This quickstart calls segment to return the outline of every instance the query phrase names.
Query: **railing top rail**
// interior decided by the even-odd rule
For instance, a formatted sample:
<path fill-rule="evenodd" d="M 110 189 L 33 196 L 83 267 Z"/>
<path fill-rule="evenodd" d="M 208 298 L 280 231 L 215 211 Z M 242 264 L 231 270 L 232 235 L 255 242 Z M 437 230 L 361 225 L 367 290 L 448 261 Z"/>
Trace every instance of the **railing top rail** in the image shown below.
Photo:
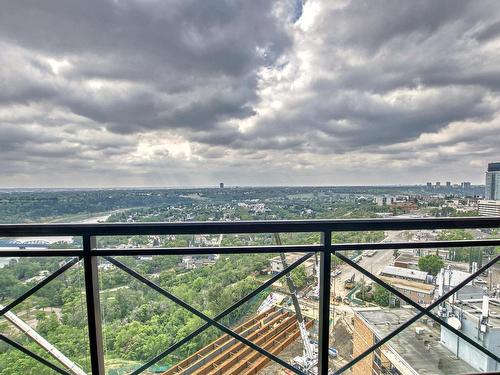
<path fill-rule="evenodd" d="M 500 228 L 500 217 L 455 217 L 453 218 L 404 218 L 360 219 L 314 220 L 251 221 L 197 222 L 165 222 L 143 223 L 109 223 L 87 224 L 0 224 L 0 236 L 6 237 L 19 236 L 72 236 L 99 235 L 196 234 L 264 233 L 285 232 L 307 232 L 393 230 L 447 229 L 484 228 Z"/>

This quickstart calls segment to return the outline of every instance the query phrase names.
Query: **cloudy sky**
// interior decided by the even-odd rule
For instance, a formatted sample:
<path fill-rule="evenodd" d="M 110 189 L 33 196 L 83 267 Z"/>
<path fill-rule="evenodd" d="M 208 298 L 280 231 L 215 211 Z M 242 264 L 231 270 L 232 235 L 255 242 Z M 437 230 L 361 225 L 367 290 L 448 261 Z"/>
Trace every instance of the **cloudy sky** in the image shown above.
<path fill-rule="evenodd" d="M 214 185 L 223 180 L 228 185 L 402 184 L 441 180 L 482 182 L 487 161 L 500 161 L 500 5 L 499 1 L 391 0 L 278 0 L 197 0 L 0 0 L 0 187 L 52 186 L 167 186 Z"/>

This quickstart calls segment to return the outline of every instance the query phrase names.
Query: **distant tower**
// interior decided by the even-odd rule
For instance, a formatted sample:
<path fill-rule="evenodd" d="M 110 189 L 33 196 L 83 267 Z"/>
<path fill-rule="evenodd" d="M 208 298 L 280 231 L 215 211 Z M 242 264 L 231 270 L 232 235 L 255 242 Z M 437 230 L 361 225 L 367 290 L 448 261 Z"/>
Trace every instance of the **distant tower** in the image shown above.
<path fill-rule="evenodd" d="M 438 188 L 441 186 L 441 182 L 437 181 L 435 185 L 437 189 Z"/>
<path fill-rule="evenodd" d="M 224 187 L 224 183 L 222 182 L 220 182 L 219 186 L 222 190 Z"/>
<path fill-rule="evenodd" d="M 488 169 L 486 173 L 485 200 L 500 200 L 500 161 L 495 163 L 488 163 Z"/>
<path fill-rule="evenodd" d="M 446 187 L 449 188 L 451 187 L 451 182 L 449 181 L 446 182 Z"/>
<path fill-rule="evenodd" d="M 426 187 L 429 189 L 433 188 L 432 187 L 432 183 L 431 182 L 427 182 Z"/>

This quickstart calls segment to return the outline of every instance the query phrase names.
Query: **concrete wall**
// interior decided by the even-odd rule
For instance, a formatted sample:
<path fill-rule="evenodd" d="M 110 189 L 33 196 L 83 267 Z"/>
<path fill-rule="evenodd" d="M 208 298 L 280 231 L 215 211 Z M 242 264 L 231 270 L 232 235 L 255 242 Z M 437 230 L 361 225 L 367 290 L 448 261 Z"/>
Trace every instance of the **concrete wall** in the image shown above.
<path fill-rule="evenodd" d="M 500 364 L 468 343 L 463 340 L 445 328 L 441 328 L 441 343 L 453 353 L 479 371 L 500 371 Z M 489 329 L 483 339 L 483 334 L 480 335 L 482 342 L 478 339 L 477 319 L 472 319 L 462 319 L 462 327 L 461 332 L 467 336 L 473 339 L 497 355 L 500 355 L 500 328 L 496 328 Z"/>

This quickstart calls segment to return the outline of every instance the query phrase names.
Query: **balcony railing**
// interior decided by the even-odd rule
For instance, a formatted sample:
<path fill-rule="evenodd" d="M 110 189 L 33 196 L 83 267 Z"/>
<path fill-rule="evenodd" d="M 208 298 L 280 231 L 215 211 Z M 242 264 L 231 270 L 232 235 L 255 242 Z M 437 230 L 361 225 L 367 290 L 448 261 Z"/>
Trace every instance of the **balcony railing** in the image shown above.
<path fill-rule="evenodd" d="M 425 316 L 435 321 L 483 353 L 500 362 L 499 357 L 434 314 L 432 310 L 493 265 L 500 259 L 497 253 L 491 260 L 459 284 L 426 307 L 421 306 L 396 289 L 343 255 L 342 251 L 355 250 L 381 250 L 446 248 L 500 246 L 500 239 L 446 241 L 361 243 L 332 244 L 332 232 L 345 231 L 375 231 L 444 229 L 500 228 L 500 218 L 474 218 L 384 219 L 283 221 L 151 223 L 123 224 L 36 224 L 0 225 L 0 237 L 74 236 L 83 238 L 83 249 L 32 249 L 0 250 L 0 257 L 75 257 L 67 263 L 9 304 L 0 311 L 1 317 L 67 270 L 78 261 L 83 260 L 90 355 L 92 374 L 104 374 L 103 338 L 98 276 L 98 257 L 102 257 L 138 280 L 205 321 L 203 325 L 136 370 L 131 374 L 139 374 L 210 327 L 215 327 L 296 374 L 304 374 L 300 370 L 232 330 L 219 321 L 304 262 L 316 252 L 320 254 L 319 326 L 318 337 L 318 374 L 328 375 L 330 298 L 331 288 L 331 256 L 335 255 L 349 265 L 388 290 L 400 299 L 419 311 L 415 316 L 333 373 L 341 374 L 382 346 L 419 319 Z M 114 257 L 123 256 L 156 255 L 280 253 L 282 252 L 306 252 L 307 254 L 218 315 L 211 318 L 119 261 Z M 126 235 L 247 234 L 293 233 L 296 232 L 321 233 L 321 243 L 316 245 L 210 247 L 99 249 L 96 245 L 96 236 Z M 4 335 L 0 335 L 3 341 L 61 374 L 69 374 L 66 370 L 53 364 Z"/>

